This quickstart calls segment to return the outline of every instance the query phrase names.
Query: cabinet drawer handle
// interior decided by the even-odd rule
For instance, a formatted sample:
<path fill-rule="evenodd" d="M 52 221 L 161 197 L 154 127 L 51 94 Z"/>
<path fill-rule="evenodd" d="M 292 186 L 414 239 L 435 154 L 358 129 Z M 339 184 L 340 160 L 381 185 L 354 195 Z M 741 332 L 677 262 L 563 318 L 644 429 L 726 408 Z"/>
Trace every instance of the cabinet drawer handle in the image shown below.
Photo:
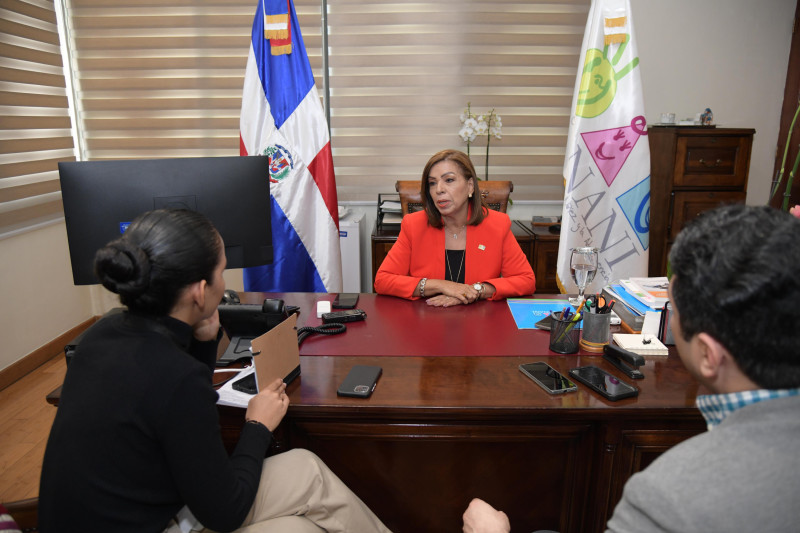
<path fill-rule="evenodd" d="M 716 160 L 713 164 L 711 163 L 706 162 L 702 157 L 700 160 L 699 158 L 699 163 L 708 167 L 716 167 L 720 165 L 721 164 L 721 160 L 720 159 L 716 159 Z"/>

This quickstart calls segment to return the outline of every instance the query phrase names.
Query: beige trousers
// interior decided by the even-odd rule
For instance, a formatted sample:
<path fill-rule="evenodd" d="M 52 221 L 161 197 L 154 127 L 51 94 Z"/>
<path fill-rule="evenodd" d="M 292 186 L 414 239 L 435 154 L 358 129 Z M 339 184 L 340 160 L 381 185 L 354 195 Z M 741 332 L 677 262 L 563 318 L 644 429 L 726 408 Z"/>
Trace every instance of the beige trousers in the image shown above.
<path fill-rule="evenodd" d="M 253 506 L 238 533 L 283 533 L 356 532 L 361 533 L 390 532 L 367 506 L 311 451 L 296 449 L 267 458 L 264 463 L 258 490 Z"/>

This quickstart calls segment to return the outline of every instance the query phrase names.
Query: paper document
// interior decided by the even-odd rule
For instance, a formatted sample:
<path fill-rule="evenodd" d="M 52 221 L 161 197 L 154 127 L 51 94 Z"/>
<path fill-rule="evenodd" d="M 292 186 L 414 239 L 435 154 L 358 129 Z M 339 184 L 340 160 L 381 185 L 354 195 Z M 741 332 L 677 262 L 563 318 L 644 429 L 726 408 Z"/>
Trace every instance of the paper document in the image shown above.
<path fill-rule="evenodd" d="M 628 280 L 621 280 L 620 282 L 626 289 L 631 294 L 642 302 L 651 307 L 656 308 L 662 308 L 668 299 L 668 292 L 669 280 L 665 277 L 633 277 Z"/>
<path fill-rule="evenodd" d="M 232 383 L 246 376 L 255 372 L 255 366 L 251 366 L 241 370 L 239 374 L 222 385 L 218 391 L 219 398 L 216 404 L 221 405 L 246 408 L 250 400 L 253 396 L 247 393 L 241 392 L 233 389 Z"/>
<path fill-rule="evenodd" d="M 402 204 L 397 201 L 387 201 L 389 200 L 381 202 L 381 210 L 385 212 L 396 212 L 398 213 L 402 211 Z"/>
<path fill-rule="evenodd" d="M 254 365 L 243 370 L 235 377 L 224 384 L 218 391 L 219 397 L 217 404 L 239 407 L 246 407 L 253 395 L 233 389 L 233 383 L 254 372 L 256 373 L 256 381 L 258 386 L 265 386 L 279 378 L 288 383 L 292 379 L 298 375 L 300 366 L 298 341 L 296 328 L 297 314 L 293 314 L 267 332 L 251 341 Z"/>

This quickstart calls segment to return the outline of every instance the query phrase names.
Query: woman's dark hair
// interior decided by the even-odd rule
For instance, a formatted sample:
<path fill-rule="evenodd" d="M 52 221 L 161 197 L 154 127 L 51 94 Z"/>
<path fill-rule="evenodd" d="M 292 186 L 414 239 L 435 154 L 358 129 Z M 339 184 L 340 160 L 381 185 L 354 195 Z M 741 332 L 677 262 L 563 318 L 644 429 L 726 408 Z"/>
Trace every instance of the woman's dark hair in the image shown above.
<path fill-rule="evenodd" d="M 222 245 L 220 236 L 210 221 L 203 214 L 183 209 L 164 209 L 147 212 L 137 217 L 121 237 L 108 244 L 96 252 L 94 267 L 97 276 L 105 288 L 120 295 L 120 302 L 131 310 L 156 315 L 166 315 L 172 310 L 182 290 L 190 284 L 203 280 L 211 281 L 214 269 L 218 266 Z"/>
<path fill-rule="evenodd" d="M 474 192 L 470 201 L 470 211 L 467 225 L 478 225 L 487 215 L 488 208 L 484 207 L 478 184 L 477 175 L 473 165 L 468 155 L 458 150 L 446 149 L 433 155 L 424 168 L 421 181 L 420 197 L 430 225 L 439 229 L 443 225 L 442 218 L 430 193 L 428 182 L 429 175 L 433 166 L 442 161 L 451 161 L 457 164 L 466 180 L 473 180 Z"/>

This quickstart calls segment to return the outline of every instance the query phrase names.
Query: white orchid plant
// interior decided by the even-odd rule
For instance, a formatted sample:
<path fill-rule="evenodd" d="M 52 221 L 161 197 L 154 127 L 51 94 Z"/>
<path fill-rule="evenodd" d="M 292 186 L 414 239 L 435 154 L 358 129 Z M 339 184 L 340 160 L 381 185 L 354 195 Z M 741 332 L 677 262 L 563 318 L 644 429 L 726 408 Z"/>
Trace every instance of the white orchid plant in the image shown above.
<path fill-rule="evenodd" d="M 467 107 L 461 115 L 460 118 L 462 126 L 458 134 L 467 146 L 467 154 L 470 155 L 470 145 L 478 136 L 487 135 L 485 167 L 485 179 L 489 181 L 489 158 L 490 142 L 492 135 L 497 139 L 502 139 L 502 121 L 500 116 L 496 114 L 494 108 L 487 113 L 477 115 L 472 112 L 470 103 L 468 102 Z"/>

